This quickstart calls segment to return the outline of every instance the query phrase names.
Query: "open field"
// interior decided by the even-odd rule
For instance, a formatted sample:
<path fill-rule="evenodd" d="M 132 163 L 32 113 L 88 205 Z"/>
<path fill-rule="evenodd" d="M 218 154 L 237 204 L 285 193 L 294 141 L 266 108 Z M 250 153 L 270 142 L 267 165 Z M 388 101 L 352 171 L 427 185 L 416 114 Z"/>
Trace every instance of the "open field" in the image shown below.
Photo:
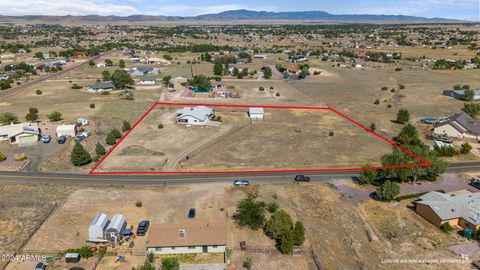
<path fill-rule="evenodd" d="M 392 146 L 329 110 L 287 109 L 267 108 L 264 121 L 250 121 L 245 109 L 215 107 L 215 115 L 221 117 L 222 122 L 212 122 L 205 126 L 188 126 L 176 124 L 174 111 L 182 107 L 158 104 L 146 117 L 115 149 L 99 166 L 95 172 L 122 171 L 144 172 L 175 171 L 232 171 L 255 170 L 308 169 L 353 167 L 361 167 L 367 164 L 378 165 L 381 156 L 390 152 Z M 160 123 L 164 128 L 157 128 Z"/>

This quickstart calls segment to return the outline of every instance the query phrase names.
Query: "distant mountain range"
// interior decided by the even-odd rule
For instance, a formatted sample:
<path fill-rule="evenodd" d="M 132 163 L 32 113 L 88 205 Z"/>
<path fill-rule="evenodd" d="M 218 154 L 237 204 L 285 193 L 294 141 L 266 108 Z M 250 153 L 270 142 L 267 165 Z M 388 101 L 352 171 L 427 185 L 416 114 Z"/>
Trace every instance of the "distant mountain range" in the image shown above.
<path fill-rule="evenodd" d="M 133 15 L 127 16 L 103 16 L 97 15 L 75 16 L 44 16 L 40 15 L 20 16 L 4 16 L 0 15 L 0 22 L 30 21 L 47 23 L 90 22 L 153 22 L 180 21 L 217 21 L 221 22 L 230 21 L 280 21 L 284 20 L 289 21 L 320 21 L 343 22 L 360 22 L 364 21 L 369 22 L 405 22 L 409 21 L 424 22 L 430 22 L 435 21 L 443 22 L 456 20 L 440 18 L 430 18 L 401 15 L 380 15 L 358 14 L 332 14 L 322 11 L 279 12 L 254 11 L 248 10 L 233 10 L 212 14 L 208 14 L 196 16 L 188 16 L 184 17 L 178 16 Z"/>

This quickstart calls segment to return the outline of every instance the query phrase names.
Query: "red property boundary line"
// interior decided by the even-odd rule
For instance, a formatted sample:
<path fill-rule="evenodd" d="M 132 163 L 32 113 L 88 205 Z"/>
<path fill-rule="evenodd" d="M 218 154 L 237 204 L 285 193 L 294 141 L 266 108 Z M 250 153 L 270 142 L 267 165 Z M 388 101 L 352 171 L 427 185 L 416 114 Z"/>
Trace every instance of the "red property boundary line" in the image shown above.
<path fill-rule="evenodd" d="M 197 175 L 220 174 L 244 174 L 267 173 L 288 173 L 311 172 L 324 172 L 347 171 L 359 171 L 377 169 L 401 169 L 415 167 L 428 167 L 432 164 L 390 140 L 382 136 L 342 113 L 332 108 L 328 107 L 300 106 L 285 106 L 263 105 L 251 105 L 229 104 L 182 103 L 170 102 L 157 102 L 150 107 L 132 127 L 108 152 L 94 167 L 89 174 L 102 175 L 180 175 L 193 174 Z M 422 163 L 393 166 L 374 166 L 367 168 L 335 168 L 315 169 L 297 170 L 299 169 L 277 170 L 252 170 L 230 171 L 187 172 L 98 172 L 96 171 L 101 164 L 130 134 L 146 117 L 157 105 L 178 106 L 204 106 L 213 107 L 236 108 L 247 108 L 256 107 L 272 109 L 298 109 L 324 111 L 330 111 L 347 120 L 353 124 L 409 155 Z"/>

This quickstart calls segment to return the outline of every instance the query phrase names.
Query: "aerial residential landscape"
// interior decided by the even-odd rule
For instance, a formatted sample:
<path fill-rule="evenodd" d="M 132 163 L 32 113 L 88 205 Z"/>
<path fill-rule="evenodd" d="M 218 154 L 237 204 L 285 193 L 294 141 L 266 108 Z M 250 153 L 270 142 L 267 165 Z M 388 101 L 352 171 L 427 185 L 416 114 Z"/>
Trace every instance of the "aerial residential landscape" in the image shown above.
<path fill-rule="evenodd" d="M 480 4 L 476 0 L 453 1 L 309 1 L 295 3 L 278 1 L 198 2 L 189 0 L 135 1 L 124 0 L 0 1 L 0 269 L 13 270 L 79 269 L 161 270 L 315 269 L 480 269 Z"/>

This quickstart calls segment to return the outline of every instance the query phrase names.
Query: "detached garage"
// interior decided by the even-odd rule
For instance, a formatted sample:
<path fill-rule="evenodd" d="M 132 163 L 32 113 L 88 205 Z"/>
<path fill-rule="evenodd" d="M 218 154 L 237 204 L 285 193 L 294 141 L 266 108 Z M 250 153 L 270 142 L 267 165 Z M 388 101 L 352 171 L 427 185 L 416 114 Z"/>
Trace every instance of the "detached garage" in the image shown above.
<path fill-rule="evenodd" d="M 262 108 L 249 108 L 248 114 L 251 120 L 263 120 L 264 118 L 264 109 Z"/>
<path fill-rule="evenodd" d="M 59 125 L 58 127 L 57 125 L 56 131 L 57 137 L 64 136 L 76 137 L 77 128 L 77 126 L 75 125 Z"/>
<path fill-rule="evenodd" d="M 102 242 L 106 242 L 105 237 L 105 231 L 110 223 L 110 222 L 106 214 L 102 213 L 98 213 L 95 217 L 91 223 L 88 230 L 89 234 L 89 238 L 86 240 L 89 242 L 97 243 Z"/>

